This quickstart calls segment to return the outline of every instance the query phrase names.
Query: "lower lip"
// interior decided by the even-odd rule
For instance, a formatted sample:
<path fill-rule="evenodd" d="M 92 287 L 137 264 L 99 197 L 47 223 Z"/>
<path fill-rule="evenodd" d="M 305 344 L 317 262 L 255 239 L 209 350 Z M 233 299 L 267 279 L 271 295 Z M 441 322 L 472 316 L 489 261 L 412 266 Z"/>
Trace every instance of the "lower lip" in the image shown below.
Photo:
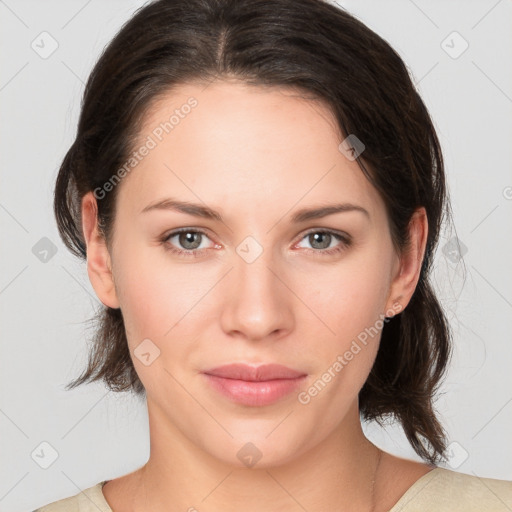
<path fill-rule="evenodd" d="M 212 387 L 225 396 L 237 403 L 249 406 L 263 406 L 271 404 L 288 395 L 299 388 L 306 376 L 302 376 L 294 379 L 280 379 L 257 382 L 239 380 L 224 378 L 207 374 L 204 374 L 207 378 Z"/>

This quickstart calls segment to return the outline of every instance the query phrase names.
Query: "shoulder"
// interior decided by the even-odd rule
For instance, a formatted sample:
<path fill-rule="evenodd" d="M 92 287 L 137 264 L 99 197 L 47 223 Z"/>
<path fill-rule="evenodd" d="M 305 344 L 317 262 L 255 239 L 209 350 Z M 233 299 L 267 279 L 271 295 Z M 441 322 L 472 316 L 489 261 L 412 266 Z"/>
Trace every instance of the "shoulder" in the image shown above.
<path fill-rule="evenodd" d="M 105 480 L 95 485 L 84 490 L 73 496 L 48 504 L 37 509 L 33 512 L 112 512 L 112 511 L 105 499 L 102 490 Z"/>
<path fill-rule="evenodd" d="M 431 511 L 442 512 L 468 512 L 479 511 L 502 512 L 510 511 L 512 507 L 512 481 L 480 477 L 461 473 L 440 467 L 436 467 L 417 480 L 388 512 L 427 512 Z"/>

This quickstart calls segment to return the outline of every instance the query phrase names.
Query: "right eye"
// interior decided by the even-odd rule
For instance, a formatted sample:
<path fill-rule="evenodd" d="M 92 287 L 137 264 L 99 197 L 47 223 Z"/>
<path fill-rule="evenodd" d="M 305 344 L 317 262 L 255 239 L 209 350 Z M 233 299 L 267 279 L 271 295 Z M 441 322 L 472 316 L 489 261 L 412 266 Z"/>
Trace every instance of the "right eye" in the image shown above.
<path fill-rule="evenodd" d="M 202 246 L 204 237 L 208 238 L 206 233 L 204 231 L 193 228 L 181 228 L 163 236 L 161 241 L 165 249 L 173 253 L 186 256 L 192 256 L 196 257 L 201 256 L 207 247 Z M 171 240 L 176 239 L 175 242 Z"/>

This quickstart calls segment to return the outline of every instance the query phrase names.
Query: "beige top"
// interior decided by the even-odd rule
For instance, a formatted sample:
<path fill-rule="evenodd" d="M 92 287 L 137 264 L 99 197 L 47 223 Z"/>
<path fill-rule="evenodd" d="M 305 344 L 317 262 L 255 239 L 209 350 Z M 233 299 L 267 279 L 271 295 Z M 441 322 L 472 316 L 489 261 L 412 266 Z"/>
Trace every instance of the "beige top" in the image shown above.
<path fill-rule="evenodd" d="M 457 472 L 443 468 L 437 467 L 421 477 L 408 489 L 388 512 L 510 512 L 512 508 L 512 481 L 478 477 Z M 53 503 L 38 509 L 33 512 L 113 512 L 109 506 L 102 492 L 102 487 L 107 481 L 103 481 L 74 496 Z"/>

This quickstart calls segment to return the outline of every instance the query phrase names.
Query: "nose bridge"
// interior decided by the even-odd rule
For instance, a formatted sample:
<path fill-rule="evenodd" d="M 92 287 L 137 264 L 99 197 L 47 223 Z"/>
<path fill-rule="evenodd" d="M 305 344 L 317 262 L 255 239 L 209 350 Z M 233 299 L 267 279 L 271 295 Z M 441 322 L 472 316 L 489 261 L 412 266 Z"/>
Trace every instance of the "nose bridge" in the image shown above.
<path fill-rule="evenodd" d="M 292 314 L 287 296 L 287 289 L 279 278 L 279 264 L 274 257 L 271 247 L 265 247 L 252 237 L 247 237 L 237 246 L 234 258 L 234 268 L 232 273 L 228 292 L 229 296 L 222 315 L 223 321 L 223 328 L 227 331 L 237 331 L 252 339 L 261 339 L 276 331 L 284 331 L 291 328 Z"/>
<path fill-rule="evenodd" d="M 256 246 L 254 242 L 248 241 L 241 243 L 237 248 L 238 257 L 235 261 L 235 278 L 240 286 L 240 292 L 243 289 L 253 295 L 265 294 L 271 296 L 275 296 L 276 292 L 276 285 L 275 268 L 278 264 L 273 256 L 270 246 L 264 249 L 261 245 Z"/>

